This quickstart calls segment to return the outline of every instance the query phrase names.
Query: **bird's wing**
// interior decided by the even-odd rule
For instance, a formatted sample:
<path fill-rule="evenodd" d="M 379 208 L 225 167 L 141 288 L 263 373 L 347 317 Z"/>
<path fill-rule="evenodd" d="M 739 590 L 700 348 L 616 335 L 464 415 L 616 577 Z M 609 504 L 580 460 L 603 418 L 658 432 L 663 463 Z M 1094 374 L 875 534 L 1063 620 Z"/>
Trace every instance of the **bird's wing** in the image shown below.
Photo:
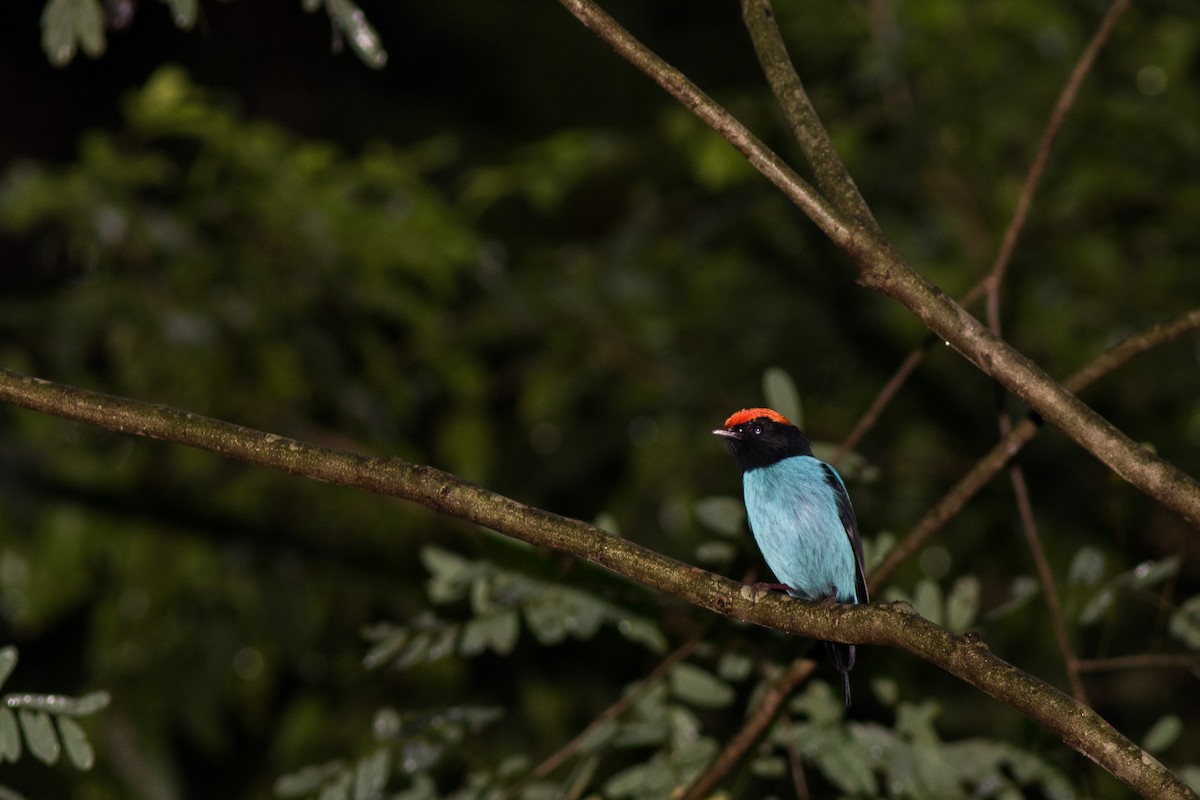
<path fill-rule="evenodd" d="M 826 480 L 834 492 L 836 499 L 840 518 L 854 553 L 856 572 L 856 595 L 860 603 L 869 602 L 861 538 L 857 524 L 856 517 L 848 493 L 840 476 L 831 466 L 822 462 Z"/>

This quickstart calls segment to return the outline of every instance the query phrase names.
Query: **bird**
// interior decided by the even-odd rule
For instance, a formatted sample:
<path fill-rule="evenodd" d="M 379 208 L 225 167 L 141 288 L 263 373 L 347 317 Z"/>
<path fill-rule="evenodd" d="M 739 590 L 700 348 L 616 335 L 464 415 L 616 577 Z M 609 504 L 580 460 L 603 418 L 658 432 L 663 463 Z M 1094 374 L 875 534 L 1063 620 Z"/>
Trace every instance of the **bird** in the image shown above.
<path fill-rule="evenodd" d="M 724 438 L 737 468 L 742 472 L 744 501 L 750 530 L 767 564 L 780 583 L 767 585 L 784 589 L 791 596 L 812 602 L 857 604 L 869 602 L 861 539 L 856 518 L 844 481 L 833 467 L 815 457 L 808 438 L 782 414 L 769 408 L 748 408 L 735 412 L 712 434 Z M 845 707 L 851 706 L 850 672 L 855 662 L 855 645 L 825 641 L 828 655 L 842 677 Z"/>

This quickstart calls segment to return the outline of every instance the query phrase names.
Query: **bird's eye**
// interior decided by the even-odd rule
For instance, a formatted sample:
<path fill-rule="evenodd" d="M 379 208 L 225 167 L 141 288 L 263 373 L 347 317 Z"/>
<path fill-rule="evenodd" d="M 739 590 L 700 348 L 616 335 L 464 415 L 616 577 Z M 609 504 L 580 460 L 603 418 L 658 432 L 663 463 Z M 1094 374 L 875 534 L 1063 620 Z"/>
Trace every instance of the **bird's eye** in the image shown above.
<path fill-rule="evenodd" d="M 763 432 L 763 426 L 760 424 L 754 424 L 751 429 L 752 434 L 756 435 L 761 435 Z"/>

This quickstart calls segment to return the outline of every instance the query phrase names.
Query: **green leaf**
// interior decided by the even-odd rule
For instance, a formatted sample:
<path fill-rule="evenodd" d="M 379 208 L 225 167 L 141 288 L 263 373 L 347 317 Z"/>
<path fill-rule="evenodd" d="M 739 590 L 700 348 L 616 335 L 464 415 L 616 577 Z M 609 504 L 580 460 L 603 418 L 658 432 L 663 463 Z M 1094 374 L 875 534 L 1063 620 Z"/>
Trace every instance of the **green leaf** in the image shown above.
<path fill-rule="evenodd" d="M 478 570 L 472 562 L 452 552 L 428 545 L 421 552 L 421 561 L 431 576 L 429 593 L 431 600 L 438 603 L 456 601 L 464 596 Z"/>
<path fill-rule="evenodd" d="M 760 779 L 777 780 L 786 776 L 788 771 L 788 762 L 781 756 L 766 756 L 754 759 L 750 764 L 751 773 Z"/>
<path fill-rule="evenodd" d="M 487 649 L 491 636 L 490 632 L 491 618 L 484 617 L 471 620 L 465 624 L 459 646 L 460 654 L 467 657 L 473 657 L 482 653 Z"/>
<path fill-rule="evenodd" d="M 366 669 L 374 669 L 390 661 L 397 656 L 408 640 L 409 634 L 406 629 L 390 626 L 387 627 L 387 634 L 376 639 L 376 642 L 363 657 L 363 664 Z M 364 634 L 372 638 L 368 633 L 364 630 Z M 376 628 L 377 631 L 382 629 Z"/>
<path fill-rule="evenodd" d="M 1171 747 L 1179 738 L 1182 732 L 1183 726 L 1181 718 L 1177 715 L 1169 714 L 1162 717 L 1152 726 L 1143 739 L 1142 747 L 1151 754 L 1159 754 Z"/>
<path fill-rule="evenodd" d="M 874 693 L 881 703 L 886 706 L 891 707 L 895 705 L 899 699 L 899 688 L 898 684 L 894 679 L 888 678 L 872 678 L 871 685 Z"/>
<path fill-rule="evenodd" d="M 440 797 L 435 782 L 427 773 L 416 773 L 413 778 L 413 785 L 408 789 L 392 795 L 392 800 L 435 800 Z"/>
<path fill-rule="evenodd" d="M 377 69 L 382 68 L 386 63 L 388 56 L 377 33 L 367 20 L 363 12 L 351 0 L 325 0 L 326 9 L 334 23 L 341 29 L 360 58 L 367 66 Z"/>
<path fill-rule="evenodd" d="M 883 531 L 873 537 L 863 537 L 864 562 L 868 573 L 881 563 L 895 545 L 897 539 L 891 531 Z"/>
<path fill-rule="evenodd" d="M 962 632 L 969 628 L 975 620 L 978 611 L 981 592 L 981 583 L 978 578 L 972 575 L 966 575 L 957 579 L 946 601 L 946 625 L 951 631 Z"/>
<path fill-rule="evenodd" d="M 354 800 L 376 800 L 382 796 L 388 779 L 390 764 L 389 752 L 383 748 L 379 748 L 370 755 L 359 760 L 356 766 L 355 773 L 353 795 Z"/>
<path fill-rule="evenodd" d="M 747 653 L 727 651 L 720 656 L 717 666 L 717 674 L 723 680 L 731 682 L 740 682 L 746 680 L 754 670 L 754 661 Z"/>
<path fill-rule="evenodd" d="M 590 730 L 579 743 L 578 748 L 579 752 L 585 754 L 592 753 L 607 747 L 614 738 L 618 730 L 618 725 L 615 720 L 610 719 L 603 722 Z"/>
<path fill-rule="evenodd" d="M 80 770 L 90 770 L 94 764 L 95 758 L 94 751 L 81 726 L 73 718 L 66 716 L 58 716 L 56 721 L 60 738 L 69 759 Z"/>
<path fill-rule="evenodd" d="M 0 685 L 1 687 L 11 674 L 17 663 L 18 659 L 18 651 L 16 647 L 11 645 L 0 648 Z"/>
<path fill-rule="evenodd" d="M 26 744 L 31 754 L 48 765 L 52 765 L 56 763 L 61 752 L 61 747 L 49 716 L 45 711 L 21 708 L 18 715 L 19 720 L 24 736 Z"/>
<path fill-rule="evenodd" d="M 592 755 L 585 758 L 577 759 L 577 762 L 563 783 L 561 792 L 556 792 L 553 797 L 546 800 L 555 800 L 559 797 L 580 797 L 593 779 L 600 760 L 599 755 Z"/>
<path fill-rule="evenodd" d="M 414 634 L 395 661 L 395 667 L 400 670 L 407 669 L 426 660 L 434 634 L 427 631 L 422 631 Z"/>
<path fill-rule="evenodd" d="M 423 738 L 409 739 L 404 745 L 403 756 L 403 768 L 405 772 L 412 773 L 426 772 L 436 766 L 444 752 L 444 748 L 440 745 Z"/>
<path fill-rule="evenodd" d="M 1069 568 L 1068 577 L 1068 584 L 1088 586 L 1097 584 L 1103 576 L 1105 561 L 1103 553 L 1095 547 L 1085 546 L 1076 553 Z"/>
<path fill-rule="evenodd" d="M 400 737 L 403 725 L 401 716 L 395 709 L 386 707 L 378 710 L 375 714 L 372 721 L 372 730 L 376 740 L 381 742 L 395 740 Z"/>
<path fill-rule="evenodd" d="M 629 767 L 610 778 L 604 785 L 604 795 L 612 798 L 643 797 L 645 792 L 656 787 L 670 787 L 672 777 L 668 765 L 662 761 L 652 759 L 651 761 Z"/>
<path fill-rule="evenodd" d="M 21 751 L 20 736 L 16 716 L 10 708 L 0 706 L 0 764 L 7 760 L 14 763 L 19 759 Z"/>
<path fill-rule="evenodd" d="M 64 66 L 72 60 L 79 46 L 91 57 L 99 57 L 105 51 L 105 24 L 103 12 L 98 0 L 48 0 L 41 16 L 42 38 L 42 47 L 49 60 L 56 66 Z"/>
<path fill-rule="evenodd" d="M 523 610 L 525 622 L 533 636 L 543 645 L 553 645 L 561 642 L 568 636 L 561 610 L 563 592 L 555 588 L 548 588 L 530 600 Z"/>
<path fill-rule="evenodd" d="M 763 376 L 763 395 L 767 405 L 784 416 L 799 428 L 803 429 L 804 423 L 802 407 L 799 392 L 792 378 L 786 371 L 779 367 L 772 366 L 766 369 Z"/>
<path fill-rule="evenodd" d="M 76 699 L 64 709 L 60 706 L 59 713 L 81 716 L 93 713 L 107 707 L 111 701 L 111 695 L 106 691 L 97 691 L 86 694 Z"/>
<path fill-rule="evenodd" d="M 730 542 L 719 540 L 712 540 L 698 545 L 695 550 L 695 557 L 698 562 L 709 564 L 722 564 L 732 559 L 737 553 L 737 547 Z"/>
<path fill-rule="evenodd" d="M 669 761 L 675 769 L 677 774 L 677 784 L 684 784 L 691 783 L 710 762 L 715 756 L 718 750 L 718 746 L 715 740 L 710 737 L 701 737 L 695 738 L 690 736 L 685 740 L 677 744 L 669 756 Z"/>
<path fill-rule="evenodd" d="M 595 636 L 601 626 L 612 616 L 610 606 L 584 592 L 576 590 L 567 590 L 563 593 L 568 605 L 562 610 L 565 616 L 564 623 L 568 631 L 577 639 L 586 641 Z"/>
<path fill-rule="evenodd" d="M 793 712 L 817 724 L 823 725 L 840 721 L 845 712 L 840 686 L 836 700 L 830 685 L 822 680 L 816 680 L 809 683 L 803 692 L 793 697 L 789 704 Z"/>
<path fill-rule="evenodd" d="M 491 649 L 499 655 L 507 655 L 511 653 L 518 639 L 520 628 L 518 613 L 514 608 L 489 617 L 488 636 Z"/>
<path fill-rule="evenodd" d="M 606 532 L 620 537 L 620 527 L 618 518 L 612 512 L 604 511 L 597 515 L 593 521 L 594 526 Z"/>
<path fill-rule="evenodd" d="M 190 29 L 194 26 L 197 16 L 197 4 L 196 0 L 164 0 L 170 8 L 173 20 L 176 26 L 185 30 Z"/>
<path fill-rule="evenodd" d="M 317 796 L 318 800 L 350 800 L 350 793 L 352 786 L 352 778 L 351 774 L 348 770 L 336 776 L 334 781 L 323 786 Z"/>
<path fill-rule="evenodd" d="M 1189 787 L 1196 792 L 1200 792 L 1200 765 L 1191 764 L 1183 767 L 1180 771 L 1180 776 Z"/>
<path fill-rule="evenodd" d="M 1168 625 L 1168 630 L 1171 635 L 1183 642 L 1185 646 L 1193 650 L 1200 650 L 1200 594 L 1185 600 L 1171 616 Z"/>
<path fill-rule="evenodd" d="M 715 496 L 698 499 L 693 505 L 693 511 L 698 521 L 712 531 L 728 538 L 739 537 L 746 533 L 746 516 L 744 506 L 741 500 L 726 496 Z"/>
<path fill-rule="evenodd" d="M 1028 603 L 1041 590 L 1038 582 L 1030 576 L 1019 576 L 1013 580 L 1009 599 L 992 609 L 985 617 L 989 620 L 994 620 L 1015 612 Z"/>
<path fill-rule="evenodd" d="M 1182 559 L 1176 555 L 1156 561 L 1145 561 L 1136 566 L 1130 573 L 1130 583 L 1133 587 L 1144 589 L 1157 584 L 1173 576 L 1178 572 Z"/>
<path fill-rule="evenodd" d="M 726 706 L 734 699 L 735 691 L 731 686 L 706 670 L 682 661 L 672 669 L 669 678 L 671 688 L 676 697 L 692 705 L 703 708 L 718 708 Z"/>
<path fill-rule="evenodd" d="M 913 602 L 913 606 L 919 614 L 935 624 L 943 625 L 943 615 L 942 592 L 939 585 L 930 578 L 922 578 L 916 585 Z"/>
<path fill-rule="evenodd" d="M 815 758 L 815 762 L 825 777 L 847 794 L 859 796 L 878 796 L 879 790 L 872 768 L 868 754 L 864 748 L 847 742 L 836 745 L 821 747 Z"/>
<path fill-rule="evenodd" d="M 624 617 L 617 624 L 617 630 L 628 640 L 642 645 L 654 653 L 659 654 L 665 653 L 668 643 L 659 626 L 649 620 L 639 617 Z"/>
<path fill-rule="evenodd" d="M 664 720 L 638 720 L 622 724 L 613 740 L 615 747 L 630 748 L 639 748 L 660 745 L 666 737 L 668 732 L 668 726 Z"/>
<path fill-rule="evenodd" d="M 435 661 L 446 657 L 454 653 L 460 629 L 455 625 L 448 625 L 430 637 L 426 655 L 427 661 Z"/>
<path fill-rule="evenodd" d="M 923 795 L 936 798 L 947 798 L 959 795 L 958 784 L 955 773 L 944 749 L 935 737 L 919 737 L 913 744 L 914 767 L 917 778 L 924 790 Z"/>
<path fill-rule="evenodd" d="M 1106 614 L 1113 604 L 1115 597 L 1115 591 L 1111 586 L 1098 592 L 1084 607 L 1079 616 L 1079 624 L 1086 626 L 1096 623 Z"/>

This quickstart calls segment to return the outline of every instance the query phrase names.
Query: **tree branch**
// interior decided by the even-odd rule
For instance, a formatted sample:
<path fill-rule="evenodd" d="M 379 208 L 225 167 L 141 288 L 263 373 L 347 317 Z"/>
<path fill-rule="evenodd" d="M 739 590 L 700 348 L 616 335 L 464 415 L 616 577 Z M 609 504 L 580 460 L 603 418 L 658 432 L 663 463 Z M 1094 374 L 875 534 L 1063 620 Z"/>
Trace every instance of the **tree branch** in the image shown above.
<path fill-rule="evenodd" d="M 1014 213 L 1004 233 L 1001 246 L 984 282 L 988 290 L 988 315 L 993 318 L 993 329 L 998 328 L 999 288 L 1032 204 L 1032 200 L 1040 183 L 1052 147 L 1073 104 L 1083 80 L 1090 71 L 1098 54 L 1110 36 L 1119 18 L 1130 6 L 1131 0 L 1115 0 L 1072 70 L 1051 113 L 1050 118 L 1039 142 L 1035 157 L 1023 184 Z"/>
<path fill-rule="evenodd" d="M 828 606 L 768 595 L 755 597 L 748 586 L 670 558 L 585 523 L 531 507 L 431 467 L 392 459 L 376 458 L 306 443 L 168 407 L 62 385 L 0 369 L 0 401 L 120 432 L 178 443 L 298 476 L 405 499 L 529 543 L 569 553 L 646 586 L 733 619 L 811 638 L 887 646 L 905 650 L 938 666 L 1038 722 L 1143 796 L 1158 798 L 1195 798 L 1194 794 L 1162 764 L 1128 740 L 1090 708 L 993 655 L 977 637 L 955 635 L 915 614 L 907 604 Z"/>
<path fill-rule="evenodd" d="M 725 109 L 704 93 L 681 72 L 667 63 L 634 37 L 596 4 L 588 0 L 559 0 L 581 23 L 614 49 L 622 57 L 640 70 L 724 138 L 839 245 L 859 249 L 854 242 L 860 235 L 858 228 L 847 223 L 833 207 L 786 163 Z"/>
<path fill-rule="evenodd" d="M 742 15 L 764 73 L 795 139 L 799 143 L 814 174 L 817 185 L 843 214 L 880 235 L 881 231 L 868 206 L 829 138 L 828 134 L 808 96 L 790 58 L 775 20 L 775 14 L 769 0 L 741 0 Z"/>
<path fill-rule="evenodd" d="M 1038 433 L 1039 425 L 1035 420 L 1027 418 L 1018 423 L 946 493 L 943 497 L 899 542 L 869 576 L 872 591 L 885 584 L 895 570 L 961 509 L 972 496 L 985 485 Z M 1171 321 L 1158 324 L 1128 337 L 1066 379 L 1063 384 L 1069 391 L 1078 392 L 1135 356 L 1160 344 L 1171 341 L 1200 327 L 1200 307 L 1183 314 Z"/>
<path fill-rule="evenodd" d="M 783 704 L 795 688 L 815 670 L 817 663 L 810 659 L 794 659 L 786 670 L 768 689 L 741 729 L 735 734 L 722 751 L 696 780 L 688 788 L 679 800 L 702 800 L 711 796 L 722 778 L 739 762 L 774 722 Z"/>
<path fill-rule="evenodd" d="M 916 273 L 884 239 L 870 229 L 847 221 L 741 123 L 679 72 L 653 53 L 590 0 L 558 0 L 586 26 L 732 144 L 748 161 L 800 208 L 836 244 L 859 266 L 859 283 L 892 297 L 914 313 L 926 326 L 984 372 L 990 375 L 1121 477 L 1194 523 L 1200 523 L 1200 484 L 1168 462 L 1151 453 L 1075 397 L 1030 360 L 995 335 L 947 295 Z"/>
<path fill-rule="evenodd" d="M 531 770 L 527 778 L 544 779 L 576 753 L 591 735 L 605 724 L 621 715 L 635 704 L 649 690 L 666 677 L 677 664 L 687 658 L 697 647 L 700 639 L 693 638 L 677 648 L 660 662 L 651 672 L 622 694 L 620 698 L 606 709 L 573 738 Z M 505 798 L 515 798 L 525 783 L 525 778 L 507 789 Z"/>

